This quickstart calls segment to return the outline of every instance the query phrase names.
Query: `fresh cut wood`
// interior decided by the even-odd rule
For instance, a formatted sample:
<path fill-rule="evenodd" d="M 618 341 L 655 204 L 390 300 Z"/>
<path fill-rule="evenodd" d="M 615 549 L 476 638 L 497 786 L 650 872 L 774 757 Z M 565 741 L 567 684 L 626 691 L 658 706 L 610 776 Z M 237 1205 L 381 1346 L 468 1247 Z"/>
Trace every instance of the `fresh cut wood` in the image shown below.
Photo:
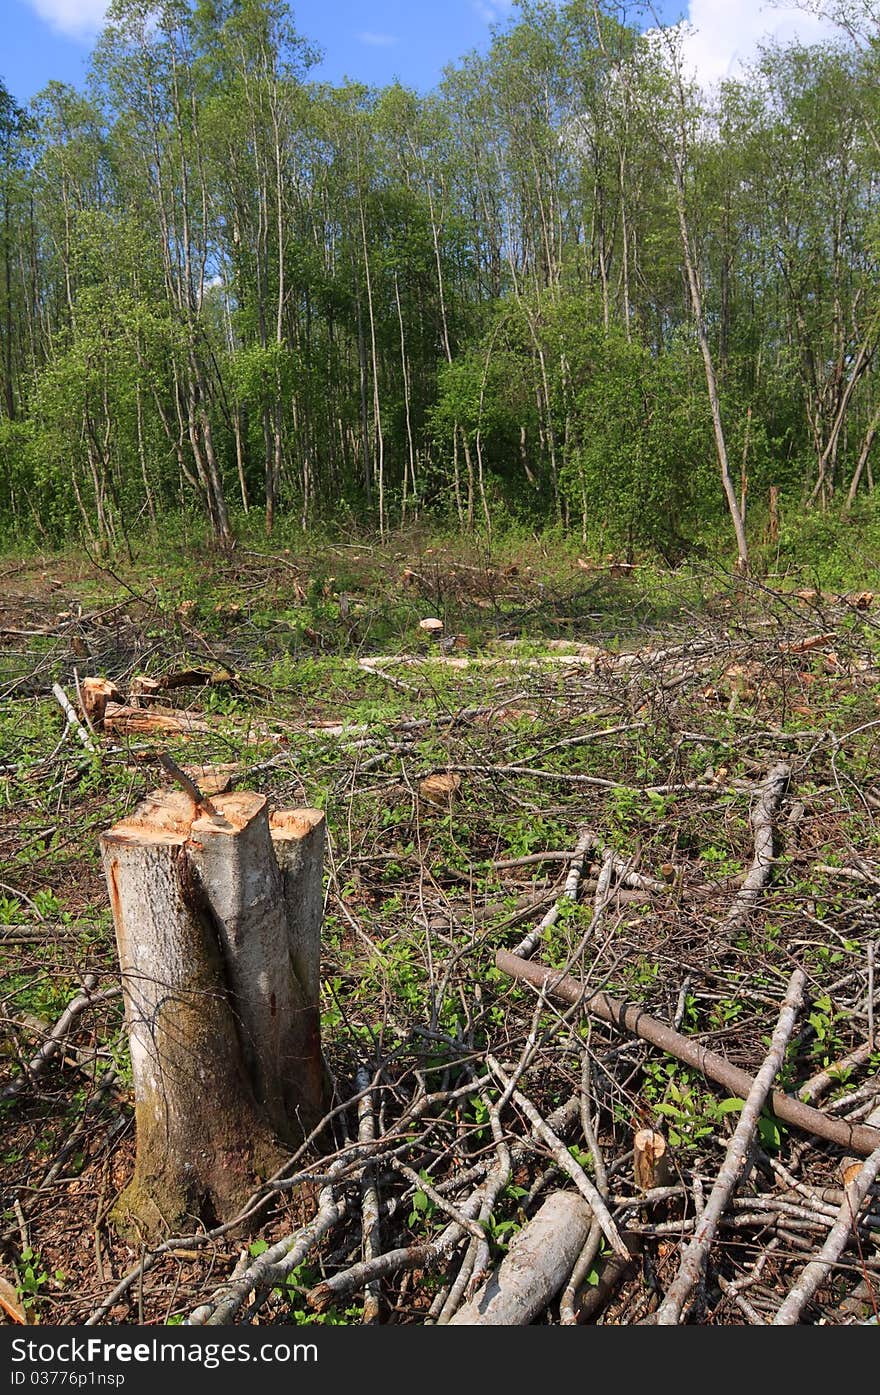
<path fill-rule="evenodd" d="M 153 1235 L 180 1225 L 232 1220 L 258 1185 L 275 1170 L 323 1114 L 323 1065 L 317 1021 L 318 962 L 310 965 L 308 993 L 295 972 L 281 870 L 274 853 L 265 797 L 249 792 L 216 796 L 209 814 L 183 790 L 157 791 L 101 837 L 101 852 L 112 905 L 130 1045 L 136 1126 L 135 1176 L 117 1204 L 114 1218 L 124 1229 Z M 313 916 L 312 954 L 320 953 L 320 915 Z"/>

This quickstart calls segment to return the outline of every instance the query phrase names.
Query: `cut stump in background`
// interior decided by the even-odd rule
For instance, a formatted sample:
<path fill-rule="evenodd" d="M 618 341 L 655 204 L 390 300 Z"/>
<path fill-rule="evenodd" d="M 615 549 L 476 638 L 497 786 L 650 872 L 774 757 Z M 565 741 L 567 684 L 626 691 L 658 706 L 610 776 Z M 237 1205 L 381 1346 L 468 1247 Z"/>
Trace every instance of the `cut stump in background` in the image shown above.
<path fill-rule="evenodd" d="M 270 831 L 267 799 L 251 792 L 215 796 L 216 817 L 198 809 L 182 790 L 152 793 L 137 809 L 102 836 L 101 851 L 113 910 L 131 1050 L 137 1141 L 135 1176 L 115 1207 L 116 1224 L 151 1236 L 189 1221 L 210 1224 L 232 1220 L 261 1181 L 275 1171 L 324 1114 L 324 1074 L 318 1014 L 322 888 L 323 816 L 312 810 L 278 814 L 288 836 L 280 839 Z M 274 849 L 283 842 L 290 861 L 308 844 L 307 875 L 284 874 Z"/>

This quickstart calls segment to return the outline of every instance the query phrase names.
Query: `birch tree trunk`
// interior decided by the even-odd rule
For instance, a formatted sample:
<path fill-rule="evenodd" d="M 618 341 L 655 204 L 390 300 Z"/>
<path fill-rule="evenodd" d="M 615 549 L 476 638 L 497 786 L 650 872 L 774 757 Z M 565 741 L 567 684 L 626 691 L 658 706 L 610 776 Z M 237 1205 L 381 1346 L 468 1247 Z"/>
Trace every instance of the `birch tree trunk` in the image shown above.
<path fill-rule="evenodd" d="M 744 525 L 731 474 L 714 363 L 705 323 L 697 267 L 688 224 L 683 169 L 683 164 L 674 155 L 673 162 L 675 196 L 687 281 L 704 371 L 713 427 L 717 458 L 723 489 L 734 530 L 737 546 L 739 567 L 744 570 L 748 565 L 748 548 Z"/>
<path fill-rule="evenodd" d="M 279 866 L 270 829 L 266 798 L 252 792 L 218 795 L 213 804 L 197 807 L 185 792 L 156 792 L 101 837 L 101 852 L 113 910 L 131 1052 L 137 1142 L 134 1178 L 115 1206 L 115 1220 L 122 1228 L 152 1235 L 188 1224 L 233 1220 L 259 1183 L 274 1171 L 324 1114 L 324 1077 L 318 1012 L 323 816 L 315 810 L 276 816 L 292 828 L 286 841 L 299 851 L 300 874 L 287 878 Z M 292 945 L 298 944 L 301 979 L 294 966 Z M 305 894 L 316 899 L 308 908 L 296 899 Z"/>

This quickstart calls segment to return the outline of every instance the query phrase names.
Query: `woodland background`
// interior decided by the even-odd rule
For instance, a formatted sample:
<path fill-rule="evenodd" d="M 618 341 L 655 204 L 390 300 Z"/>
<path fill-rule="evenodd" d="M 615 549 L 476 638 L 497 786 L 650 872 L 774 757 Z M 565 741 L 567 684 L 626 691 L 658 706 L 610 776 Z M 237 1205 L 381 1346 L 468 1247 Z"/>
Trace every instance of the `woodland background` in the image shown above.
<path fill-rule="evenodd" d="M 810 537 L 830 542 L 840 511 L 871 519 L 872 448 L 880 423 L 877 381 L 880 130 L 879 32 L 873 5 L 837 5 L 841 44 L 775 49 L 709 97 L 686 79 L 674 29 L 646 30 L 587 0 L 521 4 L 484 55 L 465 55 L 426 97 L 402 87 L 328 86 L 309 79 L 316 56 L 283 0 L 114 0 L 82 93 L 54 81 L 23 111 L 0 84 L 0 534 L 51 546 L 79 535 L 91 549 L 116 548 L 185 516 L 202 518 L 216 539 L 229 541 L 250 515 L 302 525 L 387 531 L 412 520 L 437 519 L 470 529 L 559 525 L 601 549 L 649 549 L 673 564 L 727 536 L 733 507 L 764 537 L 769 487 L 778 488 L 784 522 L 818 512 Z M 722 444 L 731 488 L 718 484 Z"/>

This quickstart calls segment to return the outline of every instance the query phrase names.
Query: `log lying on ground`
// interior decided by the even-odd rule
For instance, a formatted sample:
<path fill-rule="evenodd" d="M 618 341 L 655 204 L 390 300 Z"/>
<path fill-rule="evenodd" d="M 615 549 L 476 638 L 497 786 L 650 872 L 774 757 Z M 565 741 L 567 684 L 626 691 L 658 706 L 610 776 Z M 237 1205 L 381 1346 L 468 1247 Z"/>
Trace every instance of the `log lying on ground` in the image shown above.
<path fill-rule="evenodd" d="M 561 1191 L 551 1194 L 532 1220 L 515 1237 L 502 1263 L 484 1286 L 451 1320 L 449 1325 L 487 1325 L 510 1326 L 526 1325 L 544 1310 L 568 1279 L 586 1240 L 592 1220 L 591 1209 L 578 1193 Z"/>
<path fill-rule="evenodd" d="M 109 701 L 105 705 L 103 723 L 104 729 L 118 734 L 167 732 L 182 735 L 207 733 L 211 730 L 209 722 L 182 709 L 143 708 Z"/>
<path fill-rule="evenodd" d="M 133 679 L 132 688 L 133 704 L 127 704 L 117 686 L 106 678 L 86 677 L 80 686 L 79 695 L 83 712 L 95 732 L 107 730 L 119 734 L 147 732 L 169 732 L 179 734 L 206 732 L 211 729 L 206 721 L 184 710 L 168 708 L 147 710 L 137 704 L 144 695 Z M 156 680 L 142 679 L 143 684 L 153 684 L 149 694 L 154 697 L 161 688 L 175 686 Z M 185 677 L 196 676 L 188 673 Z"/>
<path fill-rule="evenodd" d="M 157 694 L 184 687 L 196 687 L 230 685 L 235 683 L 235 676 L 224 668 L 215 671 L 204 669 L 193 669 L 170 672 L 156 677 L 139 674 L 133 675 L 129 688 L 130 695 L 134 704 L 143 705 L 155 700 Z"/>
<path fill-rule="evenodd" d="M 523 960 L 508 951 L 499 950 L 495 957 L 496 967 L 511 976 L 525 981 L 571 1004 L 579 1005 L 584 1014 L 591 1014 L 623 1031 L 628 1031 L 674 1056 L 722 1085 L 738 1098 L 747 1100 L 754 1078 L 721 1056 L 648 1015 L 639 1004 L 619 1002 L 603 992 L 590 993 L 585 986 L 572 977 L 541 963 Z M 777 1118 L 804 1131 L 833 1142 L 861 1156 L 869 1156 L 880 1143 L 880 1129 L 835 1119 L 777 1090 L 772 1090 L 769 1097 L 770 1107 Z"/>
<path fill-rule="evenodd" d="M 232 1220 L 259 1183 L 282 1163 L 291 1142 L 298 1142 L 323 1113 L 321 1043 L 315 1029 L 316 1008 L 293 969 L 282 875 L 274 854 L 265 799 L 254 792 L 216 796 L 215 815 L 197 809 L 185 791 L 156 792 L 100 839 L 113 912 L 131 1048 L 137 1139 L 135 1177 L 115 1207 L 116 1223 L 151 1234 L 190 1221 Z M 316 965 L 308 978 L 314 992 L 319 978 Z"/>

